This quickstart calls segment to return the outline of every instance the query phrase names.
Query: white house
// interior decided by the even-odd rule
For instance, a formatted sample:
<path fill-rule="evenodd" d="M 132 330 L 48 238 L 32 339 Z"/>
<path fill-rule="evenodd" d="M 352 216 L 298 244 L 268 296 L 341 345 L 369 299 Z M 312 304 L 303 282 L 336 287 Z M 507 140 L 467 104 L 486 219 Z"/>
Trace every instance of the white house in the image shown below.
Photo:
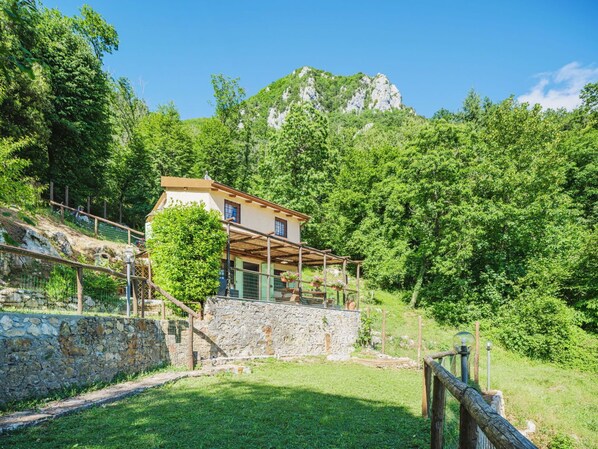
<path fill-rule="evenodd" d="M 153 215 L 162 209 L 177 203 L 201 203 L 210 210 L 218 210 L 228 237 L 227 249 L 223 255 L 220 295 L 249 299 L 287 301 L 320 304 L 324 303 L 327 296 L 326 278 L 330 264 L 342 265 L 342 278 L 346 280 L 346 266 L 352 262 L 348 258 L 333 255 L 327 250 L 320 250 L 306 246 L 301 241 L 301 226 L 311 218 L 302 213 L 227 186 L 210 179 L 201 179 L 170 177 L 161 177 L 161 184 L 164 191 L 149 215 L 146 224 L 146 235 L 151 236 L 151 222 Z M 310 289 L 309 284 L 301 278 L 304 266 L 319 266 L 325 276 L 323 289 Z M 284 285 L 279 276 L 286 271 L 298 272 L 299 280 L 295 283 Z M 345 287 L 342 298 L 351 296 L 351 290 Z"/>

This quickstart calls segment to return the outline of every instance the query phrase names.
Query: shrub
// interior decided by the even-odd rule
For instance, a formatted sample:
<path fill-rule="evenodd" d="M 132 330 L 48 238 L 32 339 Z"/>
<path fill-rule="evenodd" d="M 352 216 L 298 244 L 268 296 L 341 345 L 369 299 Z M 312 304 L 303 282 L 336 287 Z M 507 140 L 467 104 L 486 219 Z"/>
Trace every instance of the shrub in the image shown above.
<path fill-rule="evenodd" d="M 361 321 L 360 326 L 358 332 L 357 345 L 362 347 L 366 347 L 371 346 L 372 342 L 372 319 L 363 312 L 361 315 Z"/>
<path fill-rule="evenodd" d="M 45 286 L 45 291 L 48 298 L 51 302 L 56 302 L 65 301 L 70 298 L 75 290 L 76 276 L 75 271 L 71 268 L 61 265 L 57 265 L 53 267 L 48 280 Z"/>
<path fill-rule="evenodd" d="M 497 333 L 502 344 L 507 348 L 533 358 L 559 362 L 563 363 L 563 358 L 575 346 L 574 337 L 577 328 L 575 321 L 575 313 L 561 299 L 530 289 L 504 308 Z"/>
<path fill-rule="evenodd" d="M 94 301 L 103 303 L 114 304 L 119 301 L 118 289 L 119 287 L 119 281 L 107 274 L 97 273 L 86 270 L 83 275 L 83 291 L 85 296 L 91 297 Z M 67 300 L 76 294 L 76 273 L 75 269 L 62 265 L 55 265 L 51 272 L 48 281 L 45 286 L 45 291 L 48 298 L 51 302 L 59 302 Z"/>
<path fill-rule="evenodd" d="M 202 204 L 183 205 L 176 204 L 162 210 L 154 216 L 151 226 L 151 236 L 146 243 L 153 263 L 154 281 L 179 300 L 197 310 L 199 303 L 203 303 L 208 296 L 214 294 L 218 288 L 222 254 L 224 250 L 227 238 L 221 224 L 219 214 L 215 211 L 207 211 Z M 183 313 L 177 306 L 168 305 L 177 313 Z"/>

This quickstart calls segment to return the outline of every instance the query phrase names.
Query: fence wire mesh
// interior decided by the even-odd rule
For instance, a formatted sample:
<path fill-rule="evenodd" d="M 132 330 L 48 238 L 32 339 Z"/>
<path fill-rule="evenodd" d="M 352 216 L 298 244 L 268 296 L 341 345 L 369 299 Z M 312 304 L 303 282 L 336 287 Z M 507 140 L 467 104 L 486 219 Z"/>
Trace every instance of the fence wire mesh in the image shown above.
<path fill-rule="evenodd" d="M 77 313 L 78 303 L 77 269 L 68 265 L 37 259 L 32 257 L 12 254 L 0 250 L 0 310 L 30 312 Z M 126 300 L 125 293 L 126 281 L 106 273 L 102 273 L 89 270 L 82 270 L 83 311 L 87 314 L 105 314 L 124 315 L 126 310 Z"/>
<path fill-rule="evenodd" d="M 95 221 L 86 215 L 67 209 L 64 212 L 64 221 L 79 231 L 86 235 L 104 239 L 120 243 L 129 243 L 129 232 L 125 229 L 100 221 L 98 221 L 96 235 Z M 144 244 L 144 238 L 132 232 L 130 235 L 131 244 L 141 248 Z M 63 218 L 60 208 L 53 207 L 52 212 L 55 217 L 59 219 Z"/>

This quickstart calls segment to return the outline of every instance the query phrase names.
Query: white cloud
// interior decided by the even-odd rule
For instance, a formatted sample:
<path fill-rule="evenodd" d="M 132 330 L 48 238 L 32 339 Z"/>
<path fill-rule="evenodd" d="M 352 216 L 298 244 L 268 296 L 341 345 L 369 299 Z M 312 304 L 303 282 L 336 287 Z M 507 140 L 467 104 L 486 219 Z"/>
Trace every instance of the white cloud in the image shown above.
<path fill-rule="evenodd" d="M 540 79 L 534 87 L 527 93 L 518 97 L 518 101 L 522 103 L 528 103 L 532 105 L 539 103 L 544 109 L 553 109 L 564 108 L 570 111 L 581 104 L 579 96 L 581 89 L 588 83 L 594 82 L 598 81 L 598 68 L 590 66 L 583 67 L 577 62 L 572 62 L 555 71 L 543 73 L 536 75 Z"/>

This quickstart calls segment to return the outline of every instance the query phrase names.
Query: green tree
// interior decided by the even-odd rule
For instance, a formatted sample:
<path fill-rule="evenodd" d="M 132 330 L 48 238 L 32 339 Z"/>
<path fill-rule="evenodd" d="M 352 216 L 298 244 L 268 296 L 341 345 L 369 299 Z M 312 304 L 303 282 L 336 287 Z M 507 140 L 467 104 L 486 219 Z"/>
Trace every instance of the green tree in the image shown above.
<path fill-rule="evenodd" d="M 46 63 L 44 73 L 48 80 L 50 88 L 49 96 L 50 104 L 45 114 L 49 123 L 48 162 L 49 172 L 44 181 L 53 180 L 58 187 L 69 185 L 75 201 L 81 201 L 87 196 L 99 191 L 102 187 L 104 172 L 112 141 L 109 111 L 110 91 L 108 79 L 102 69 L 100 61 L 93 52 L 84 38 L 73 31 L 73 20 L 63 16 L 56 10 L 46 10 L 42 14 L 37 30 L 39 40 L 36 52 Z"/>
<path fill-rule="evenodd" d="M 159 176 L 184 176 L 189 173 L 193 162 L 193 154 L 192 141 L 188 130 L 183 124 L 174 103 L 170 104 L 158 107 L 157 111 L 151 113 L 142 119 L 137 128 L 142 143 L 149 153 L 156 177 L 156 188 L 159 189 Z"/>
<path fill-rule="evenodd" d="M 205 173 L 209 173 L 210 177 L 219 182 L 236 187 L 240 171 L 241 161 L 241 156 L 238 145 L 235 143 L 229 129 L 220 121 L 215 118 L 204 119 L 196 128 L 193 142 L 195 154 L 195 162 L 192 169 L 193 175 L 197 177 L 203 177 Z"/>
<path fill-rule="evenodd" d="M 16 143 L 6 138 L 0 138 L 0 205 L 7 206 L 11 206 L 15 205 L 28 208 L 34 206 L 37 202 L 39 195 L 39 190 L 34 187 L 32 181 L 25 174 L 25 170 L 29 164 L 27 161 L 14 156 L 20 145 L 25 145 L 22 141 Z"/>
<path fill-rule="evenodd" d="M 119 40 L 118 35 L 114 27 L 108 24 L 99 13 L 94 10 L 88 5 L 83 5 L 80 10 L 81 16 L 73 18 L 74 29 L 82 35 L 89 43 L 93 49 L 96 56 L 101 61 L 105 52 L 111 54 L 114 50 L 118 50 Z"/>
<path fill-rule="evenodd" d="M 233 79 L 222 74 L 212 74 L 211 79 L 214 92 L 215 102 L 215 114 L 217 118 L 233 132 L 238 128 L 241 117 L 241 105 L 245 97 L 245 91 L 239 84 L 240 78 Z"/>
<path fill-rule="evenodd" d="M 153 264 L 155 282 L 175 297 L 195 310 L 199 310 L 199 304 L 204 302 L 207 297 L 216 293 L 218 288 L 222 254 L 227 238 L 221 224 L 219 214 L 215 211 L 207 211 L 202 204 L 186 205 L 177 204 L 164 209 L 155 215 L 151 223 L 151 234 L 147 243 Z M 176 311 L 181 312 L 177 307 L 173 307 Z"/>
<path fill-rule="evenodd" d="M 332 183 L 331 174 L 336 172 L 338 158 L 330 149 L 328 142 L 328 123 L 325 115 L 316 110 L 309 102 L 292 106 L 285 123 L 274 138 L 272 144 L 266 147 L 260 175 L 262 183 L 260 189 L 263 196 L 291 208 L 311 215 L 314 219 L 303 228 L 304 236 L 314 245 L 318 244 L 316 228 L 321 220 L 321 204 L 326 201 Z"/>

